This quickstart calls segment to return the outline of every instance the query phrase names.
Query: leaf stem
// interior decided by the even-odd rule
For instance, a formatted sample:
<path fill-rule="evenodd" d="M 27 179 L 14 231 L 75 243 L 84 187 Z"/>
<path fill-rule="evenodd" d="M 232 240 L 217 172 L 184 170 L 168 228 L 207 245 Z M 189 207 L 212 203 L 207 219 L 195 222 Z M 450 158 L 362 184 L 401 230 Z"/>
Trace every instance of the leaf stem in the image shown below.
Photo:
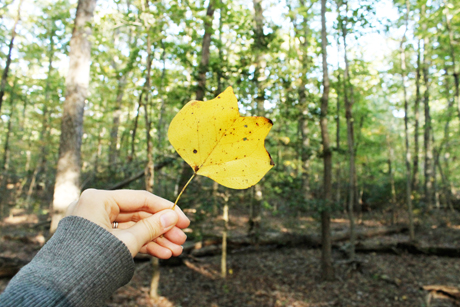
<path fill-rule="evenodd" d="M 196 175 L 195 171 L 194 174 L 192 176 L 185 185 L 182 189 L 177 198 L 172 208 L 173 211 L 178 201 L 186 188 L 192 180 Z"/>

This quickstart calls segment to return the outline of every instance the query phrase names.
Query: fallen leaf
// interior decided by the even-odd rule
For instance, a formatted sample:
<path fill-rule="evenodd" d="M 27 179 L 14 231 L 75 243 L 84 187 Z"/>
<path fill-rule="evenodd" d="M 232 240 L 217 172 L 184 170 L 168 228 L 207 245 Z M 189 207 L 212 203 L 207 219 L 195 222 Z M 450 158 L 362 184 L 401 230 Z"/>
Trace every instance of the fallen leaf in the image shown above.
<path fill-rule="evenodd" d="M 229 188 L 242 189 L 248 188 L 256 184 L 274 165 L 273 161 L 264 146 L 264 142 L 273 124 L 270 120 L 264 117 L 242 117 L 239 113 L 237 101 L 232 88 L 228 87 L 224 92 L 211 101 L 191 101 L 185 105 L 173 119 L 168 130 L 168 136 L 171 143 L 178 153 L 192 168 L 196 174 L 208 177 Z"/>

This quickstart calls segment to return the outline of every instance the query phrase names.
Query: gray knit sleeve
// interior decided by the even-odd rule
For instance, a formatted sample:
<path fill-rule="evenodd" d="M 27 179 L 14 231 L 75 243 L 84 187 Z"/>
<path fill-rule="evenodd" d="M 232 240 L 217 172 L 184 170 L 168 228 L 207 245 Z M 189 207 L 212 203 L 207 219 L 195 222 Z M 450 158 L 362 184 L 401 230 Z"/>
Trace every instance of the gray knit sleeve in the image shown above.
<path fill-rule="evenodd" d="M 134 272 L 134 264 L 131 254 L 126 246 L 112 234 L 92 222 L 80 217 L 71 216 L 63 219 L 60 223 L 53 237 L 46 243 L 29 264 L 22 268 L 10 282 L 4 292 L 0 296 L 0 306 L 102 306 L 113 293 L 113 292 L 130 281 Z"/>

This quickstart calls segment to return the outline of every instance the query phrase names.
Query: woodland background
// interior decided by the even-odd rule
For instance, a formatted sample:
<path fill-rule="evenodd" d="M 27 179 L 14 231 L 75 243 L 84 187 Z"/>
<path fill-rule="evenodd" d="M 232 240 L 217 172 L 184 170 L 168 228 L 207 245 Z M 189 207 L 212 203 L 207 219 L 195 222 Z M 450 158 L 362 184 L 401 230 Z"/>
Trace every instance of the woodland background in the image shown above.
<path fill-rule="evenodd" d="M 191 100 L 210 100 L 231 85 L 238 99 L 241 115 L 266 116 L 275 123 L 265 143 L 276 165 L 255 187 L 243 191 L 226 189 L 205 178 L 195 178 L 182 197 L 179 205 L 193 218 L 184 257 L 178 259 L 179 266 L 140 259 L 133 283 L 119 290 L 110 304 L 153 306 L 308 306 L 451 306 L 460 300 L 458 269 L 460 265 L 460 148 L 458 138 L 460 126 L 460 2 L 453 0 L 333 0 L 233 0 L 209 1 L 173 0 L 97 0 L 59 1 L 4 0 L 0 2 L 0 65 L 3 71 L 0 89 L 0 273 L 5 268 L 2 290 L 9 279 L 43 244 L 62 214 L 58 191 L 62 173 L 72 174 L 73 195 L 89 187 L 104 189 L 146 189 L 173 201 L 193 171 L 181 161 L 167 139 L 168 124 L 185 103 Z M 72 68 L 72 46 L 79 46 L 82 60 Z M 84 81 L 89 88 L 82 90 L 74 84 Z M 77 4 L 87 12 L 77 15 Z"/>

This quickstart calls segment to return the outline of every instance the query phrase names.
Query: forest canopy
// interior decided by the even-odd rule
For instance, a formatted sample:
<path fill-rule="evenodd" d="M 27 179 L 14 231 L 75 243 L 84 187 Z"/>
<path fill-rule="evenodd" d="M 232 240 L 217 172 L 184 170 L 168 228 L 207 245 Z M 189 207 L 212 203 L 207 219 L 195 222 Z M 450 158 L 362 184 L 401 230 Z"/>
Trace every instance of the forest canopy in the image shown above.
<path fill-rule="evenodd" d="M 458 209 L 460 184 L 458 135 L 460 126 L 459 71 L 459 2 L 451 0 L 415 1 L 325 1 L 325 40 L 321 38 L 321 1 L 289 0 L 240 1 L 98 0 L 91 21 L 87 23 L 90 44 L 89 87 L 85 100 L 81 142 L 81 171 L 79 189 L 120 187 L 145 188 L 144 175 L 148 164 L 153 192 L 172 200 L 180 189 L 186 171 L 167 138 L 168 124 L 185 103 L 191 100 L 210 100 L 230 85 L 234 88 L 242 115 L 263 116 L 272 119 L 274 126 L 265 144 L 276 165 L 258 186 L 247 191 L 231 191 L 233 204 L 239 203 L 238 197 L 251 202 L 256 199 L 263 210 L 284 214 L 345 210 L 349 199 L 356 210 L 405 210 L 410 199 L 415 213 L 438 208 Z M 19 207 L 46 213 L 50 210 L 59 155 L 63 106 L 66 99 L 66 78 L 69 72 L 69 56 L 77 6 L 77 1 L 50 1 L 10 0 L 2 3 L 0 9 L 0 64 L 3 70 L 1 94 L 0 152 L 2 216 L 6 216 L 11 208 Z M 219 189 L 208 179 L 201 177 L 184 196 L 184 205 L 210 211 L 216 204 L 212 194 Z M 326 154 L 332 157 L 332 193 L 329 201 L 324 201 L 323 158 Z M 328 106 L 324 109 L 323 41 L 326 45 L 328 76 Z M 320 122 L 324 117 L 330 143 L 326 153 Z"/>

